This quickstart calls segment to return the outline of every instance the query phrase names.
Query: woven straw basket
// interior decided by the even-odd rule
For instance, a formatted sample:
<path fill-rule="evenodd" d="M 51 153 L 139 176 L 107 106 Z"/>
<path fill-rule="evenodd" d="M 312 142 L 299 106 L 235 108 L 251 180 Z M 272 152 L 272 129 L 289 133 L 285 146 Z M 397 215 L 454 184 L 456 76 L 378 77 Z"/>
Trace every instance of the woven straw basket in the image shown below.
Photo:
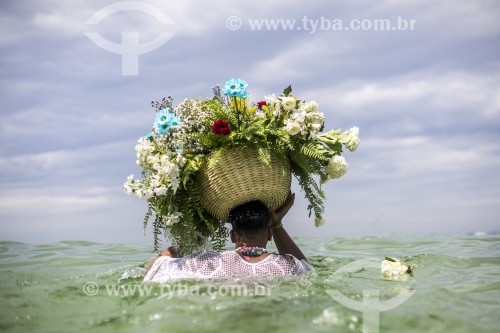
<path fill-rule="evenodd" d="M 239 205 L 254 200 L 260 200 L 270 208 L 275 209 L 281 206 L 287 197 L 291 186 L 291 171 L 288 159 L 279 157 L 271 154 L 270 164 L 266 165 L 258 159 L 258 149 L 251 147 L 244 147 L 240 148 L 234 148 L 224 151 L 213 165 L 204 164 L 198 174 L 197 180 L 201 194 L 201 206 L 220 221 L 228 222 L 230 210 Z"/>

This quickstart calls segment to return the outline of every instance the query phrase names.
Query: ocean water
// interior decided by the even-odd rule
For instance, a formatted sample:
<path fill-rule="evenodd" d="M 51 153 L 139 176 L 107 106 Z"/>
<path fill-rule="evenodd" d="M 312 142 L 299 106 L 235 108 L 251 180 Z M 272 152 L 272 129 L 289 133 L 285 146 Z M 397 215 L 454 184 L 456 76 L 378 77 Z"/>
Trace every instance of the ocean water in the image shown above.
<path fill-rule="evenodd" d="M 142 282 L 143 269 L 153 255 L 149 246 L 129 244 L 106 244 L 81 241 L 68 241 L 38 245 L 15 242 L 0 242 L 0 331 L 6 332 L 293 332 L 498 332 L 500 325 L 500 236 L 396 239 L 367 238 L 295 239 L 316 269 L 316 274 L 290 278 L 266 278 L 218 282 L 184 281 L 161 285 Z M 380 264 L 385 255 L 397 257 L 417 266 L 412 275 L 400 280 L 385 280 L 380 275 Z"/>

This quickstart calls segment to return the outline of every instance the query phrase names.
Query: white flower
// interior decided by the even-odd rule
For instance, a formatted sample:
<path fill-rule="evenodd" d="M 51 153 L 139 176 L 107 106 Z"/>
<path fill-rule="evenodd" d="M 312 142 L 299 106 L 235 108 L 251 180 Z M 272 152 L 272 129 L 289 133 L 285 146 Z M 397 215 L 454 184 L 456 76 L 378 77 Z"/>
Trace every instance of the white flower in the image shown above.
<path fill-rule="evenodd" d="M 324 124 L 324 114 L 321 112 L 309 112 L 306 117 L 309 122 L 313 124 L 317 124 L 322 125 Z"/>
<path fill-rule="evenodd" d="M 172 178 L 170 181 L 170 185 L 174 193 L 176 192 L 180 184 L 180 179 L 178 178 Z"/>
<path fill-rule="evenodd" d="M 291 118 L 297 122 L 298 122 L 302 124 L 304 123 L 307 115 L 307 113 L 303 111 L 298 111 L 300 112 L 294 112 Z"/>
<path fill-rule="evenodd" d="M 128 176 L 126 181 L 123 186 L 127 194 L 130 195 L 134 193 L 134 188 L 133 184 L 134 184 L 133 174 L 129 176 Z"/>
<path fill-rule="evenodd" d="M 207 133 L 208 128 L 204 125 L 207 119 L 211 116 L 211 112 L 209 110 L 202 108 L 200 102 L 192 98 L 186 99 L 174 109 L 174 112 L 178 117 L 180 121 L 180 126 L 173 134 L 171 142 L 167 143 L 168 147 L 172 150 L 180 149 L 184 149 L 196 152 L 202 152 L 204 148 L 203 144 L 196 138 L 201 131 Z"/>
<path fill-rule="evenodd" d="M 290 97 L 281 97 L 281 104 L 285 110 L 290 110 L 294 109 L 296 105 L 296 101 L 294 97 L 288 96 Z"/>
<path fill-rule="evenodd" d="M 381 271 L 383 275 L 389 275 L 387 276 L 394 275 L 401 275 L 407 272 L 408 268 L 409 267 L 405 265 L 398 261 L 393 262 L 388 260 L 384 260 L 381 265 Z"/>
<path fill-rule="evenodd" d="M 187 161 L 187 159 L 186 158 L 182 156 L 183 155 L 179 153 L 178 155 L 177 153 L 176 163 L 181 167 L 183 167 Z"/>
<path fill-rule="evenodd" d="M 150 141 L 150 140 L 144 137 L 142 137 L 137 141 L 138 143 L 135 147 L 137 160 L 136 163 L 140 166 L 144 168 L 148 168 L 150 163 L 149 160 L 155 148 L 153 144 Z"/>
<path fill-rule="evenodd" d="M 318 124 L 312 124 L 310 127 L 310 132 L 309 134 L 310 138 L 315 138 L 318 134 L 321 129 L 322 125 Z"/>
<path fill-rule="evenodd" d="M 168 191 L 168 188 L 163 186 L 157 186 L 159 187 L 155 187 L 153 190 L 154 193 L 159 196 L 162 195 L 166 195 Z"/>
<path fill-rule="evenodd" d="M 133 194 L 141 198 L 145 196 L 147 192 L 147 187 L 144 181 L 139 180 L 135 180 L 133 179 L 133 175 L 127 176 L 127 180 L 123 186 L 123 187 L 125 191 L 128 195 L 132 195 Z"/>
<path fill-rule="evenodd" d="M 353 127 L 341 135 L 345 136 L 340 140 L 338 140 L 342 143 L 344 143 L 347 148 L 352 152 L 353 152 L 358 148 L 360 140 L 359 137 L 359 128 L 357 127 Z"/>
<path fill-rule="evenodd" d="M 331 179 L 338 178 L 342 177 L 347 171 L 348 164 L 343 156 L 337 155 L 334 156 L 334 157 L 330 159 L 328 166 L 326 168 L 326 172 L 329 176 Z"/>
<path fill-rule="evenodd" d="M 275 94 L 270 94 L 272 95 L 268 95 L 264 97 L 265 100 L 268 105 L 270 104 L 271 105 L 275 104 L 277 100 L 277 98 Z"/>
<path fill-rule="evenodd" d="M 291 136 L 298 134 L 300 131 L 301 133 L 301 128 L 300 124 L 296 122 L 290 121 L 291 122 L 287 122 L 286 126 L 286 130 L 288 131 Z"/>
<path fill-rule="evenodd" d="M 409 277 L 406 273 L 410 273 L 415 265 L 407 265 L 403 262 L 397 259 L 386 257 L 386 260 L 383 260 L 381 266 L 381 273 L 383 278 L 393 280 L 405 280 Z"/>
<path fill-rule="evenodd" d="M 183 215 L 181 212 L 176 212 L 167 216 L 166 223 L 167 226 L 171 226 L 179 222 L 180 222 L 180 220 Z"/>
<path fill-rule="evenodd" d="M 258 117 L 262 117 L 266 115 L 264 111 L 257 109 L 254 114 L 254 116 Z"/>
<path fill-rule="evenodd" d="M 321 217 L 317 217 L 316 215 L 315 220 L 315 226 L 318 227 L 322 226 L 326 223 L 325 222 L 324 218 L 320 216 Z"/>
<path fill-rule="evenodd" d="M 317 133 L 318 132 L 319 132 L 322 126 L 321 124 L 317 124 L 315 123 L 311 125 L 311 130 Z"/>
<path fill-rule="evenodd" d="M 317 112 L 317 109 L 318 105 L 315 101 L 312 101 L 304 103 L 299 106 L 299 109 L 304 111 L 308 113 L 313 112 Z"/>
<path fill-rule="evenodd" d="M 281 102 L 282 103 L 280 99 L 277 99 L 274 104 L 274 106 L 273 106 L 269 104 L 268 105 L 268 106 L 273 107 L 274 107 L 275 110 L 280 110 L 281 106 Z"/>

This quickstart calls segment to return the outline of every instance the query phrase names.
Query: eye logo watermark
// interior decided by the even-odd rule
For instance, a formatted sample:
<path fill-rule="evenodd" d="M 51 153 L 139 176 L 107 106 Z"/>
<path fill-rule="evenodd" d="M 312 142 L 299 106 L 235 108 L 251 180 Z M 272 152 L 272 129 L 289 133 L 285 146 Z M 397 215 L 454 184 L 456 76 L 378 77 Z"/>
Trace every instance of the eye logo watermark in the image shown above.
<path fill-rule="evenodd" d="M 379 316 L 380 312 L 387 311 L 400 305 L 410 298 L 414 294 L 415 290 L 405 290 L 401 292 L 394 298 L 381 302 L 379 296 L 379 290 L 363 290 L 363 298 L 362 302 L 351 299 L 347 297 L 337 290 L 326 290 L 327 293 L 336 301 L 342 305 L 350 309 L 364 313 L 363 314 L 363 332 L 379 333 Z"/>
<path fill-rule="evenodd" d="M 151 52 L 160 47 L 173 37 L 175 33 L 163 32 L 154 39 L 146 43 L 139 44 L 139 32 L 122 32 L 122 39 L 121 44 L 111 42 L 98 33 L 90 32 L 85 34 L 88 38 L 98 46 L 110 52 L 122 55 L 122 75 L 127 76 L 137 76 L 139 73 L 139 55 Z M 88 25 L 93 25 L 97 24 L 107 17 L 119 12 L 130 11 L 142 12 L 148 14 L 156 19 L 162 24 L 174 24 L 172 20 L 161 11 L 152 5 L 137 1 L 121 1 L 103 8 L 98 11 L 84 23 Z"/>
<path fill-rule="evenodd" d="M 350 309 L 357 311 L 362 312 L 363 316 L 363 332 L 378 333 L 379 331 L 379 319 L 380 313 L 394 308 L 406 302 L 416 291 L 408 288 L 403 288 L 395 297 L 381 302 L 380 299 L 380 290 L 363 290 L 363 294 L 362 301 L 358 301 L 347 297 L 338 290 L 325 290 L 325 292 L 340 304 Z M 359 265 L 352 263 L 341 268 L 337 272 L 342 271 L 342 273 L 348 272 L 354 268 L 354 271 L 359 269 Z M 379 266 L 373 263 L 368 264 L 364 263 L 363 268 L 364 269 L 368 266 L 376 267 L 379 271 Z"/>

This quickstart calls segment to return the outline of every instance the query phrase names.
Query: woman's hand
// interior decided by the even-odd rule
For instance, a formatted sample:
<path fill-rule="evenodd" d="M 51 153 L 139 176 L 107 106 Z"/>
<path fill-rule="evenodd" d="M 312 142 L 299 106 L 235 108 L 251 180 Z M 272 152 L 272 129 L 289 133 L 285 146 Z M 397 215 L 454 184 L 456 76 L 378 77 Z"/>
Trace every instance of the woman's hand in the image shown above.
<path fill-rule="evenodd" d="M 173 246 L 168 247 L 170 248 L 165 249 L 153 259 L 149 265 L 146 270 L 146 273 L 150 270 L 154 263 L 159 257 L 164 256 L 168 256 L 174 258 L 178 258 L 178 254 L 175 250 Z"/>
<path fill-rule="evenodd" d="M 272 221 L 270 225 L 272 227 L 279 226 L 282 222 L 282 220 L 292 206 L 293 206 L 295 197 L 295 193 L 290 192 L 287 198 L 281 207 L 280 207 L 274 211 L 271 211 Z"/>
<path fill-rule="evenodd" d="M 290 254 L 299 260 L 306 260 L 306 258 L 300 249 L 282 226 L 282 220 L 292 206 L 294 202 L 295 194 L 290 192 L 288 196 L 283 205 L 273 212 L 271 210 L 272 220 L 270 226 L 272 229 L 272 235 L 279 253 L 280 254 Z"/>
<path fill-rule="evenodd" d="M 173 258 L 177 258 L 178 256 L 178 255 L 173 246 L 170 246 L 170 247 L 162 251 L 159 256 L 169 256 Z"/>

